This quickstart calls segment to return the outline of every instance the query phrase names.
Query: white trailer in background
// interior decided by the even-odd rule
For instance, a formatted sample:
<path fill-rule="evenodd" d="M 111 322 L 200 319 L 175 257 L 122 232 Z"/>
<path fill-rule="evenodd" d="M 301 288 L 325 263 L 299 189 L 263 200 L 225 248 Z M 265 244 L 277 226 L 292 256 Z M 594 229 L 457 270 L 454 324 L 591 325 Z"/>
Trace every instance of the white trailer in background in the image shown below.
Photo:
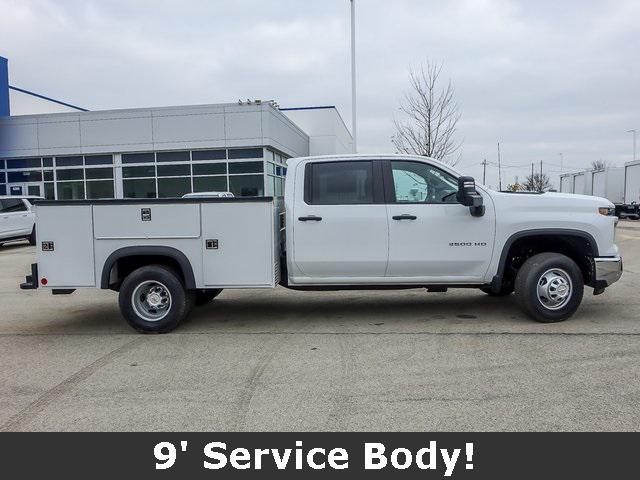
<path fill-rule="evenodd" d="M 629 203 L 635 202 L 636 204 L 640 203 L 640 160 L 638 160 L 625 164 L 625 179 L 624 202 Z"/>
<path fill-rule="evenodd" d="M 618 216 L 640 219 L 640 160 L 625 163 L 624 172 L 624 184 L 623 205 L 620 207 L 616 207 Z"/>
<path fill-rule="evenodd" d="M 573 193 L 573 176 L 570 174 L 564 174 L 566 175 L 561 175 L 560 180 L 560 192 L 565 193 Z"/>
<path fill-rule="evenodd" d="M 585 180 L 586 176 L 584 171 L 574 175 L 573 178 L 573 193 L 582 195 L 587 194 L 586 189 Z"/>
<path fill-rule="evenodd" d="M 601 170 L 593 171 L 591 172 L 592 182 L 591 195 L 606 198 L 615 204 L 620 204 L 624 203 L 624 175 L 625 171 L 624 167 L 614 167 Z"/>
<path fill-rule="evenodd" d="M 585 180 L 587 176 L 584 170 L 580 172 L 575 172 L 561 175 L 560 180 L 560 191 L 563 193 L 572 193 L 584 195 L 585 194 L 590 194 L 590 190 L 591 189 L 587 190 Z M 589 177 L 589 183 L 590 181 L 590 175 Z"/>

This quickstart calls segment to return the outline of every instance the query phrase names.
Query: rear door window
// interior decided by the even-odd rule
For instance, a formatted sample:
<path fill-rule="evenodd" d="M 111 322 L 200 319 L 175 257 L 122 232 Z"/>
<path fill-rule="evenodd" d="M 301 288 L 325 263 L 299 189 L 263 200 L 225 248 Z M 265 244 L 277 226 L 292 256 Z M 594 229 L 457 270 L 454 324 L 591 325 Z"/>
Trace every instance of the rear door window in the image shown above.
<path fill-rule="evenodd" d="M 28 210 L 26 204 L 20 199 L 2 199 L 0 201 L 2 206 L 1 213 L 8 213 L 26 211 Z"/>
<path fill-rule="evenodd" d="M 373 162 L 369 161 L 346 161 L 340 162 L 312 163 L 307 171 L 311 178 L 306 187 L 307 193 L 306 197 L 307 203 L 317 205 L 364 204 L 374 204 Z"/>

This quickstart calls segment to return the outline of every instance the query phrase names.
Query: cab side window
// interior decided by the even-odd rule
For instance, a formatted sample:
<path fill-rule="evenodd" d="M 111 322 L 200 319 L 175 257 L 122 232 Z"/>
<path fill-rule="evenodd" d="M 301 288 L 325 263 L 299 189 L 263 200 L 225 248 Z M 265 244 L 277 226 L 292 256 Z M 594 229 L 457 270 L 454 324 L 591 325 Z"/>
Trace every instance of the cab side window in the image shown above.
<path fill-rule="evenodd" d="M 2 199 L 0 202 L 1 208 L 0 213 L 9 213 L 16 212 L 27 211 L 27 207 L 24 202 L 20 199 Z"/>
<path fill-rule="evenodd" d="M 373 169 L 372 161 L 346 161 L 344 162 L 337 162 L 315 163 L 308 165 L 309 168 L 306 173 L 309 181 L 305 187 L 305 201 L 310 204 L 319 205 L 366 204 L 374 204 Z"/>
<path fill-rule="evenodd" d="M 391 161 L 395 195 L 395 203 L 421 203 L 442 204 L 457 203 L 456 197 L 457 189 L 457 179 L 451 175 L 435 167 L 425 163 L 410 161 Z"/>

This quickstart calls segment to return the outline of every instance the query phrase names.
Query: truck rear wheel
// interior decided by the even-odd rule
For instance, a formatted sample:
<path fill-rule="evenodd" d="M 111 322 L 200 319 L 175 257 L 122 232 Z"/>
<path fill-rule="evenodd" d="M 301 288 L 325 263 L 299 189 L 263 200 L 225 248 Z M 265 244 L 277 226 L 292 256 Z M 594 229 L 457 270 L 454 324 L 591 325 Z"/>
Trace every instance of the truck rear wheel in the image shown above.
<path fill-rule="evenodd" d="M 515 284 L 515 294 L 518 302 L 522 309 L 534 319 L 539 322 L 547 323 L 560 322 L 572 316 L 579 306 L 582 300 L 584 287 L 584 281 L 581 270 L 575 262 L 567 256 L 555 253 L 542 253 L 533 256 L 526 261 L 517 273 Z"/>
<path fill-rule="evenodd" d="M 194 296 L 192 292 L 187 292 L 182 282 L 173 270 L 161 265 L 152 265 L 139 268 L 127 276 L 122 283 L 119 294 L 119 305 L 122 314 L 130 326 L 143 333 L 163 333 L 171 331 L 187 316 L 194 303 Z"/>
<path fill-rule="evenodd" d="M 222 289 L 207 289 L 205 290 L 197 290 L 195 293 L 195 306 L 202 306 L 207 304 L 214 300 L 222 291 Z"/>

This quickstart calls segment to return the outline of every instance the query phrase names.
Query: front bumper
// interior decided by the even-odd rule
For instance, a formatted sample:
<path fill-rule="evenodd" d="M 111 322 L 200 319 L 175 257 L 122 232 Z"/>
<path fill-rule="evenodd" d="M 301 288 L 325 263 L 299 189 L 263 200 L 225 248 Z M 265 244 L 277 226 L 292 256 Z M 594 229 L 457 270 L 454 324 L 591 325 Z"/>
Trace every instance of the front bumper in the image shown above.
<path fill-rule="evenodd" d="M 622 258 L 618 256 L 614 257 L 598 257 L 594 258 L 595 272 L 595 280 L 596 288 L 606 288 L 619 280 L 622 274 L 623 270 Z"/>

